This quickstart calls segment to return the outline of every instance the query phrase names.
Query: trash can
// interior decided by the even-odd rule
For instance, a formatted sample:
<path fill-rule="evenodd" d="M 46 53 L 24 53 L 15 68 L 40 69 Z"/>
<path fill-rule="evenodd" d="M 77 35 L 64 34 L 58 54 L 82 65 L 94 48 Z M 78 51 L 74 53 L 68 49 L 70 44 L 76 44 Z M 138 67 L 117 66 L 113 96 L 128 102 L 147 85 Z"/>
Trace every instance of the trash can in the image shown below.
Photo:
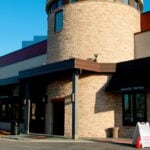
<path fill-rule="evenodd" d="M 113 130 L 113 138 L 118 138 L 119 127 L 114 127 Z"/>
<path fill-rule="evenodd" d="M 19 125 L 17 121 L 12 121 L 11 124 L 11 134 L 14 135 L 18 135 L 19 133 Z"/>

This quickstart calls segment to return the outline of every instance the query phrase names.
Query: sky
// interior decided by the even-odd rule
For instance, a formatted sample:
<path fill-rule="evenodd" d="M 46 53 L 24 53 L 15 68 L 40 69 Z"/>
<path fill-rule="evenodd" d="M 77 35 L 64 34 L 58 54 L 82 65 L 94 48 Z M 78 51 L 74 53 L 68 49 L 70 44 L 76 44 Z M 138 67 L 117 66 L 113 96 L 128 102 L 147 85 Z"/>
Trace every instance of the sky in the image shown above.
<path fill-rule="evenodd" d="M 47 35 L 47 15 L 45 11 L 45 8 L 46 0 L 0 0 L 0 50 L 0 56 L 2 56 L 14 51 L 21 49 L 22 43 L 22 41 L 26 41 L 33 40 L 33 36 L 40 36 Z M 149 11 L 150 11 L 150 0 L 144 0 L 144 12 Z"/>
<path fill-rule="evenodd" d="M 0 0 L 0 56 L 1 56 L 16 50 L 21 49 L 22 44 L 22 40 L 23 41 L 33 40 L 33 36 L 43 35 L 47 35 L 47 15 L 45 11 L 45 8 L 46 0 Z"/>

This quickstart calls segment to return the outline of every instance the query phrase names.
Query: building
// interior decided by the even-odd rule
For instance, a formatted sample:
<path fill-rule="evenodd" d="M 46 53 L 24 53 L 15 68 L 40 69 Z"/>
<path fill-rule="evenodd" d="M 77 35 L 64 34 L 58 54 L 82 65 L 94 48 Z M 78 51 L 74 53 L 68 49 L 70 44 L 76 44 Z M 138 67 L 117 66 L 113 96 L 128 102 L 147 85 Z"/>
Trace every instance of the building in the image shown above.
<path fill-rule="evenodd" d="M 124 1 L 118 0 L 112 1 L 108 0 L 90 1 L 78 1 L 56 0 L 54 1 L 48 0 L 46 4 L 46 11 L 48 15 L 48 37 L 47 41 L 43 41 L 15 52 L 11 53 L 0 58 L 0 108 L 1 112 L 0 121 L 0 129 L 5 129 L 10 130 L 12 121 L 18 121 L 21 132 L 27 133 L 31 132 L 40 133 L 44 133 L 52 135 L 57 135 L 72 136 L 73 138 L 82 137 L 107 137 L 111 136 L 111 129 L 115 127 L 119 127 L 119 137 L 131 137 L 136 121 L 149 121 L 148 114 L 150 109 L 146 107 L 146 94 L 145 85 L 139 84 L 139 79 L 143 78 L 143 74 L 138 77 L 135 73 L 145 70 L 145 67 L 140 68 L 139 62 L 145 65 L 147 58 L 132 60 L 135 58 L 139 58 L 141 54 L 138 44 L 143 42 L 140 36 L 147 37 L 144 33 L 149 33 L 149 28 L 147 25 L 141 28 L 141 22 L 144 26 L 148 19 L 144 19 L 149 13 L 141 15 L 140 13 L 143 7 L 143 2 L 140 0 L 134 0 Z M 130 106 L 131 102 L 131 97 L 134 97 L 134 104 L 138 98 L 141 105 L 143 104 L 141 109 L 137 110 L 133 112 Z M 148 45 L 143 52 L 142 57 L 147 56 Z M 130 91 L 141 91 L 138 93 Z M 135 71 L 134 69 L 135 64 L 137 66 Z M 125 76 L 129 74 L 131 77 Z M 136 111 L 139 114 L 136 116 Z"/>
<path fill-rule="evenodd" d="M 25 97 L 23 92 L 22 94 L 22 90 L 24 90 L 24 82 L 23 80 L 22 84 L 19 76 L 19 72 L 27 69 L 36 67 L 43 66 L 46 62 L 47 41 L 43 41 L 39 43 L 31 46 L 0 57 L 0 112 L 1 110 L 0 117 L 0 129 L 10 130 L 11 128 L 11 123 L 12 121 L 16 121 L 20 123 L 20 126 L 21 130 L 25 130 L 24 124 L 25 118 L 24 120 L 26 110 L 25 103 Z"/>
<path fill-rule="evenodd" d="M 76 126 L 78 125 L 78 131 L 77 136 L 82 137 L 106 137 L 110 129 L 115 126 L 120 126 L 120 136 L 125 137 L 127 133 L 131 134 L 131 132 L 126 132 L 126 128 L 122 124 L 122 98 L 121 94 L 106 93 L 104 89 L 111 76 L 111 73 L 115 72 L 115 64 L 122 61 L 134 59 L 134 34 L 141 31 L 140 24 L 140 10 L 143 8 L 142 1 L 136 1 L 132 0 L 128 1 L 111 1 L 107 0 L 91 1 L 76 1 L 78 2 L 62 1 L 57 1 L 48 1 L 46 9 L 48 14 L 48 48 L 47 46 L 48 63 L 53 63 L 62 60 L 66 60 L 73 57 L 82 59 L 83 60 L 96 60 L 100 65 L 105 65 L 104 70 L 100 66 L 98 72 L 93 70 L 91 71 L 92 68 L 87 68 L 86 72 L 81 67 L 78 79 L 78 111 L 77 109 L 78 116 Z M 71 90 L 71 82 L 68 81 L 69 78 L 58 81 L 58 79 L 51 84 L 49 84 L 48 93 L 48 99 L 58 99 L 64 97 L 65 99 L 65 115 L 64 126 L 65 124 L 64 133 L 66 135 L 71 135 L 72 130 L 71 129 L 71 105 L 68 105 L 66 96 L 70 95 Z M 94 54 L 98 55 L 95 59 Z M 51 89 L 55 89 L 54 93 Z M 109 71 L 105 68 L 111 69 Z"/>
<path fill-rule="evenodd" d="M 137 122 L 137 121 L 144 122 L 148 121 L 148 123 L 150 119 L 149 117 L 150 111 L 149 106 L 150 108 L 149 99 L 149 84 L 150 86 L 149 79 L 149 67 L 148 67 L 150 63 L 149 51 L 150 49 L 148 45 L 149 45 L 150 39 L 150 25 L 149 27 L 150 19 L 150 12 L 146 12 L 148 13 L 143 13 L 141 16 L 141 32 L 135 33 L 134 40 L 135 45 L 134 54 L 135 59 L 133 60 L 117 63 L 116 71 L 113 75 L 105 91 L 121 93 L 123 102 L 122 109 L 123 112 L 121 113 L 123 117 L 122 122 L 125 127 L 126 125 L 126 132 L 129 132 L 129 128 L 131 130 L 130 132 L 131 134 L 134 129 L 134 127 Z"/>
<path fill-rule="evenodd" d="M 22 48 L 24 48 L 34 44 L 38 43 L 42 41 L 47 40 L 47 36 L 34 36 L 33 40 L 29 41 L 22 41 Z"/>
<path fill-rule="evenodd" d="M 141 32 L 136 33 L 135 36 L 135 58 L 140 58 L 150 56 L 149 48 L 148 44 L 149 46 L 150 36 L 150 18 L 149 20 L 150 16 L 150 13 L 148 12 L 146 13 L 144 13 L 141 17 Z"/>

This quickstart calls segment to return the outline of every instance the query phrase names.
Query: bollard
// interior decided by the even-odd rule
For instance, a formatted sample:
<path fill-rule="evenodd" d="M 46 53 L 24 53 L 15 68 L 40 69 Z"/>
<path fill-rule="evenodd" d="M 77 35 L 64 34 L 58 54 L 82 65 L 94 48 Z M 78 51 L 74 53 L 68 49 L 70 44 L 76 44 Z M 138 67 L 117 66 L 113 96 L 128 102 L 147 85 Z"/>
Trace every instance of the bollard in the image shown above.
<path fill-rule="evenodd" d="M 116 138 L 114 139 L 118 138 L 118 135 L 119 127 L 114 127 L 113 130 L 113 138 Z"/>
<path fill-rule="evenodd" d="M 17 122 L 16 121 L 12 121 L 11 124 L 11 134 L 14 135 L 18 135 L 19 133 L 19 126 Z"/>

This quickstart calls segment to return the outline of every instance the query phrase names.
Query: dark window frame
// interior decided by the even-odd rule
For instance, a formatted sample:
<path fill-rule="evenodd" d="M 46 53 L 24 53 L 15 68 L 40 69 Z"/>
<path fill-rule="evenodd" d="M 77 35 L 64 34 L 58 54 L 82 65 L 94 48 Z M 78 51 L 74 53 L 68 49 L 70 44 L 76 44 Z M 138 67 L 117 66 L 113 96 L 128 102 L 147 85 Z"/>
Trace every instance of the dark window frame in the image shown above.
<path fill-rule="evenodd" d="M 77 2 L 77 0 L 70 0 L 71 3 L 73 3 Z"/>
<path fill-rule="evenodd" d="M 54 12 L 57 8 L 59 8 L 64 5 L 66 4 L 73 3 L 77 2 L 79 0 L 57 0 L 53 2 L 52 2 L 49 9 L 50 13 Z"/>
<path fill-rule="evenodd" d="M 18 97 L 13 96 L 8 98 L 2 99 L 0 99 L 0 122 L 6 122 L 17 121 L 22 122 L 24 121 L 23 106 L 23 105 L 20 100 L 19 97 Z M 5 109 L 2 108 L 5 107 Z"/>
<path fill-rule="evenodd" d="M 127 0 L 123 0 L 123 2 L 124 4 L 129 5 L 129 0 L 125 1 Z"/>
<path fill-rule="evenodd" d="M 139 7 L 139 2 L 136 0 L 134 0 L 134 9 L 135 7 L 138 11 Z"/>
<path fill-rule="evenodd" d="M 62 31 L 63 27 L 63 17 L 64 19 L 63 14 L 63 9 L 60 10 L 55 13 L 54 27 L 54 32 L 58 32 Z M 62 12 L 62 16 L 61 21 L 59 18 L 59 23 L 57 22 L 58 20 L 57 19 L 57 15 Z M 59 24 L 60 22 L 61 26 L 60 28 L 57 28 L 57 24 Z"/>
<path fill-rule="evenodd" d="M 57 0 L 57 8 L 61 7 L 63 4 L 63 0 Z"/>
<path fill-rule="evenodd" d="M 147 98 L 146 92 L 140 91 L 138 92 L 126 92 L 122 94 L 122 109 L 123 113 L 122 114 L 123 126 L 135 126 L 138 121 L 141 122 L 139 121 L 143 122 L 146 122 L 147 120 Z M 136 111 L 137 113 L 136 105 L 137 107 L 136 100 L 136 95 L 138 94 L 144 94 L 144 104 L 145 108 L 144 109 L 144 116 L 143 120 L 138 120 L 137 118 L 137 114 Z M 128 94 L 130 101 L 132 96 L 133 104 L 133 108 L 132 106 L 133 112 L 133 121 L 131 122 L 127 122 L 125 119 L 126 114 L 125 111 L 125 104 L 124 106 L 125 101 L 124 97 L 126 94 L 127 96 Z"/>

